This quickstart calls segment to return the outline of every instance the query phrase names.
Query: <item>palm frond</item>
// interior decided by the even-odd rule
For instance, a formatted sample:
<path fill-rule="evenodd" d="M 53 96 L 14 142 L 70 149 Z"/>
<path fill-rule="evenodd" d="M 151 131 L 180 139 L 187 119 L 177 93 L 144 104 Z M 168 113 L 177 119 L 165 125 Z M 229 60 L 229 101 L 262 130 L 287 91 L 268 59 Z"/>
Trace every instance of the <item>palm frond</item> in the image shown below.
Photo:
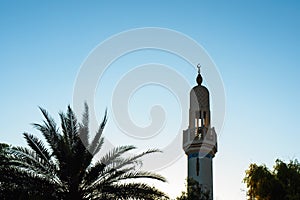
<path fill-rule="evenodd" d="M 87 171 L 84 178 L 85 182 L 85 185 L 88 185 L 97 180 L 99 176 L 103 171 L 105 169 L 106 165 L 100 162 L 97 162 L 96 164 Z"/>
<path fill-rule="evenodd" d="M 79 131 L 79 136 L 81 139 L 83 143 L 86 147 L 89 146 L 89 126 L 88 128 L 89 122 L 89 109 L 87 104 L 85 101 L 84 107 L 84 111 L 82 117 L 82 123 L 79 124 L 79 128 L 78 133 Z"/>
<path fill-rule="evenodd" d="M 49 128 L 50 129 L 56 131 L 56 124 L 54 120 L 48 113 L 44 108 L 40 107 L 39 108 L 43 115 L 46 120 L 45 122 L 44 120 L 44 124 L 48 126 Z"/>
<path fill-rule="evenodd" d="M 131 150 L 135 149 L 137 148 L 131 145 L 127 145 L 125 146 L 115 147 L 104 156 L 100 159 L 100 162 L 106 165 L 112 164 L 111 163 L 116 161 L 117 159 L 118 158 L 124 154 L 125 153 Z"/>
<path fill-rule="evenodd" d="M 97 153 L 99 153 L 99 152 L 101 149 L 104 143 L 104 139 L 102 136 L 99 140 L 99 141 L 94 151 L 92 153 L 94 157 Z"/>
<path fill-rule="evenodd" d="M 44 160 L 40 158 L 40 157 L 36 152 L 26 148 L 22 147 L 14 147 L 10 149 L 11 156 L 9 161 L 9 165 L 13 166 L 17 166 L 21 169 L 34 172 L 38 174 L 42 174 L 45 176 L 52 177 L 50 176 L 55 176 L 55 175 L 57 171 L 56 165 L 52 163 Z"/>
<path fill-rule="evenodd" d="M 26 133 L 23 133 L 25 140 L 26 138 L 27 143 L 40 157 L 46 161 L 50 161 L 51 157 L 51 155 L 50 153 L 42 142 L 41 140 L 40 140 L 36 137 L 30 134 Z"/>
<path fill-rule="evenodd" d="M 124 173 L 123 173 L 117 177 L 112 178 L 114 179 L 106 180 L 111 183 L 116 182 L 122 181 L 123 180 L 138 179 L 143 178 L 147 178 L 157 180 L 164 182 L 168 181 L 162 176 L 156 173 L 145 171 L 130 171 L 128 172 L 124 170 L 126 172 Z"/>
<path fill-rule="evenodd" d="M 136 155 L 128 157 L 122 160 L 122 162 L 119 162 L 119 164 L 113 168 L 117 169 L 116 170 L 120 169 L 124 166 L 129 165 L 136 165 L 134 164 L 140 165 L 138 164 L 142 165 L 142 161 L 140 160 L 139 159 L 144 156 L 150 154 L 160 152 L 162 152 L 158 149 L 150 149 L 148 150 Z"/>
<path fill-rule="evenodd" d="M 61 136 L 58 132 L 55 121 L 53 119 L 48 113 L 46 110 L 40 107 L 39 107 L 45 119 L 43 125 L 35 123 L 33 123 L 33 126 L 41 132 L 45 138 L 47 142 L 50 146 L 53 152 L 57 152 L 59 143 L 61 142 Z"/>
<path fill-rule="evenodd" d="M 100 151 L 98 150 L 101 148 L 102 144 L 100 139 L 102 135 L 103 130 L 107 121 L 107 110 L 106 110 L 102 121 L 96 134 L 88 148 L 90 152 L 91 152 L 93 156 L 94 155 L 97 153 L 98 153 L 97 150 Z M 99 147 L 100 145 L 100 147 L 99 149 Z"/>
<path fill-rule="evenodd" d="M 59 113 L 59 114 L 61 122 L 61 126 L 64 143 L 65 143 L 69 146 L 70 145 L 70 141 L 68 131 L 69 131 L 68 128 L 66 117 L 64 113 L 63 112 Z"/>
<path fill-rule="evenodd" d="M 78 129 L 77 120 L 73 111 L 70 106 L 70 104 L 67 109 L 66 117 L 68 132 L 67 132 L 72 145 L 74 144 L 75 138 L 76 136 L 77 138 L 78 133 Z"/>
<path fill-rule="evenodd" d="M 167 198 L 166 194 L 160 191 L 155 188 L 143 183 L 123 183 L 125 184 L 121 184 L 105 185 L 102 189 L 102 194 L 100 195 L 108 197 L 107 199 L 133 199 L 150 200 L 154 200 L 163 197 Z M 99 199 L 103 199 L 105 198 L 101 198 Z"/>
<path fill-rule="evenodd" d="M 63 191 L 63 187 L 60 187 L 55 180 L 49 178 L 36 173 L 32 171 L 24 170 L 24 169 L 12 166 L 10 166 L 3 169 L 2 168 L 1 173 L 5 174 L 2 179 L 2 183 L 3 183 L 10 186 L 11 187 L 10 191 L 24 191 L 32 196 L 34 194 L 47 194 L 44 192 L 49 192 L 49 194 L 53 194 L 58 193 Z"/>

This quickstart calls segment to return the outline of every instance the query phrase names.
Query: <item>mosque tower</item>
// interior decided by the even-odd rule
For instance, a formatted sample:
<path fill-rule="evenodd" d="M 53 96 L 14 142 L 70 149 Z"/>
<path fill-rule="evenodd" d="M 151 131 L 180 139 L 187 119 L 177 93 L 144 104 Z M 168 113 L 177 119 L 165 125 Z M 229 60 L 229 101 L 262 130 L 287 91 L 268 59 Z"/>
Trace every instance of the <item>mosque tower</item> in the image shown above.
<path fill-rule="evenodd" d="M 211 127 L 209 93 L 208 89 L 204 86 L 202 84 L 203 79 L 200 73 L 200 65 L 198 65 L 198 75 L 196 79 L 198 85 L 192 88 L 190 95 L 189 123 L 188 129 L 183 131 L 183 148 L 188 158 L 188 179 L 192 179 L 199 183 L 203 191 L 209 193 L 209 199 L 212 200 L 213 198 L 213 180 L 212 161 L 217 151 L 217 136 L 214 127 Z M 201 192 L 199 189 L 199 193 Z"/>

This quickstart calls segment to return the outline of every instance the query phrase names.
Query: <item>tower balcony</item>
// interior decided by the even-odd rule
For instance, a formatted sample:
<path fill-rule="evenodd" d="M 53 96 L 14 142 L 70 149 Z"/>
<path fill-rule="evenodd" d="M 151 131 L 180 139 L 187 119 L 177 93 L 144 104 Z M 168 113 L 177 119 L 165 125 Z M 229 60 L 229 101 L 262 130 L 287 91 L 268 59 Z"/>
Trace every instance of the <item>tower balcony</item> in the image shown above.
<path fill-rule="evenodd" d="M 190 128 L 186 130 L 183 131 L 183 148 L 185 152 L 187 155 L 191 153 L 199 152 L 205 155 L 210 154 L 213 158 L 217 150 L 217 135 L 214 128 L 198 127 L 200 128 Z"/>

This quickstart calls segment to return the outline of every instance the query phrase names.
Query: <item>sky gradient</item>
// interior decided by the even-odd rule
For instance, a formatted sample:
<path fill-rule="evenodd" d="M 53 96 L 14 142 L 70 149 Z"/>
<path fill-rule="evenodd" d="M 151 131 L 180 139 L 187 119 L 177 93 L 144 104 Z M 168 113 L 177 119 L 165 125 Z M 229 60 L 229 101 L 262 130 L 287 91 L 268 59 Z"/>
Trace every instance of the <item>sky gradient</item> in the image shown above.
<path fill-rule="evenodd" d="M 245 199 L 245 186 L 242 182 L 245 171 L 251 162 L 264 163 L 271 168 L 277 158 L 285 160 L 299 158 L 300 123 L 300 92 L 299 88 L 300 64 L 299 58 L 300 52 L 300 4 L 296 1 L 275 2 L 271 1 L 173 1 L 155 1 L 63 1 L 42 2 L 38 1 L 0 2 L 0 94 L 1 116 L 0 141 L 15 145 L 26 145 L 21 134 L 25 131 L 38 134 L 29 123 L 40 122 L 42 118 L 37 106 L 45 107 L 57 120 L 57 112 L 65 110 L 67 105 L 72 103 L 72 98 L 75 81 L 81 65 L 88 55 L 97 45 L 113 35 L 133 28 L 152 27 L 168 28 L 182 33 L 192 38 L 206 50 L 216 65 L 222 78 L 226 93 L 226 116 L 223 128 L 218 140 L 219 151 L 214 159 L 214 197 L 219 200 L 236 200 Z M 163 52 L 149 51 L 131 53 L 121 58 L 114 64 L 99 83 L 95 97 L 97 115 L 100 119 L 106 106 L 110 114 L 111 104 L 110 93 L 115 85 L 109 84 L 111 88 L 105 88 L 105 84 L 122 76 L 122 70 L 145 63 L 154 62 L 167 64 L 186 77 L 191 85 L 195 84 L 196 69 L 187 71 L 180 68 L 188 64 L 178 58 Z M 175 198 L 184 188 L 186 172 L 186 159 L 182 152 L 182 157 L 170 166 L 158 172 L 166 176 L 170 183 L 158 185 Z M 164 93 L 161 87 L 144 88 L 149 92 L 160 94 L 159 100 L 137 93 L 132 99 L 129 108 L 133 110 L 135 106 L 144 101 L 147 109 L 155 103 L 165 105 L 165 110 L 176 108 L 177 102 L 170 93 Z M 111 116 L 105 135 L 118 144 L 123 144 L 123 140 L 118 140 L 117 130 L 110 126 L 114 122 Z M 143 112 L 135 112 L 132 117 L 137 124 L 145 125 L 149 122 L 148 116 L 143 116 Z M 170 118 L 169 124 L 173 124 L 175 129 L 179 127 L 175 123 L 177 119 Z M 115 66 L 123 62 L 125 67 L 121 70 Z M 139 146 L 139 141 L 125 140 Z M 165 143 L 152 143 L 162 147 Z M 174 137 L 169 130 L 167 137 Z M 189 108 L 180 108 L 184 112 Z"/>

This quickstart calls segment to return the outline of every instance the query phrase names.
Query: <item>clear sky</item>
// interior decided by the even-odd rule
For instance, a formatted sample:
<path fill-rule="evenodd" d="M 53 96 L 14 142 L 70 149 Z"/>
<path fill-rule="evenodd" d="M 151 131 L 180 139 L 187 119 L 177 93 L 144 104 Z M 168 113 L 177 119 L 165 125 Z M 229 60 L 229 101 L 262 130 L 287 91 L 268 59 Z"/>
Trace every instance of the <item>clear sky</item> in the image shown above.
<path fill-rule="evenodd" d="M 21 134 L 26 131 L 38 134 L 29 123 L 38 122 L 42 119 L 37 106 L 42 106 L 57 118 L 56 112 L 64 110 L 67 105 L 72 103 L 74 85 L 82 63 L 93 49 L 106 39 L 120 32 L 135 28 L 150 27 L 168 28 L 182 33 L 192 38 L 206 50 L 216 65 L 222 78 L 226 93 L 226 116 L 223 128 L 219 135 L 219 151 L 214 159 L 214 199 L 223 200 L 245 199 L 245 186 L 242 182 L 244 172 L 251 162 L 264 163 L 271 168 L 277 158 L 288 160 L 300 157 L 299 143 L 300 101 L 300 63 L 299 59 L 300 51 L 300 4 L 296 1 L 157 1 L 48 1 L 4 1 L 0 2 L 0 97 L 1 112 L 0 141 L 16 145 L 25 145 Z M 189 84 L 193 85 L 197 70 L 182 70 L 181 66 L 188 65 L 179 58 L 163 52 L 149 50 L 123 56 L 112 65 L 98 85 L 95 97 L 95 108 L 98 117 L 102 117 L 104 108 L 107 107 L 110 118 L 104 135 L 116 144 L 132 143 L 142 149 L 144 143 L 139 140 L 126 139 L 114 126 L 110 97 L 115 86 L 114 80 L 118 81 L 126 71 L 144 63 L 153 62 L 167 64 L 187 79 Z M 144 88 L 147 92 L 136 92 L 129 104 L 133 121 L 142 126 L 149 124 L 149 110 L 153 104 L 161 104 L 165 110 L 172 109 L 165 126 L 172 125 L 168 130 L 180 127 L 176 123 L 176 113 L 187 112 L 188 108 L 178 108 L 176 98 L 163 88 L 151 85 Z M 186 159 L 182 151 L 182 156 L 170 166 L 160 171 L 170 182 L 166 184 L 158 184 L 161 188 L 175 198 L 183 190 L 186 173 Z M 159 140 L 148 140 L 147 146 L 162 147 L 167 144 L 167 140 L 162 133 Z M 148 107 L 138 113 L 136 106 L 143 107 Z M 173 138 L 172 131 L 167 131 L 167 138 Z M 156 94 L 156 98 L 150 98 L 148 94 Z M 127 67 L 118 68 L 122 64 Z"/>

